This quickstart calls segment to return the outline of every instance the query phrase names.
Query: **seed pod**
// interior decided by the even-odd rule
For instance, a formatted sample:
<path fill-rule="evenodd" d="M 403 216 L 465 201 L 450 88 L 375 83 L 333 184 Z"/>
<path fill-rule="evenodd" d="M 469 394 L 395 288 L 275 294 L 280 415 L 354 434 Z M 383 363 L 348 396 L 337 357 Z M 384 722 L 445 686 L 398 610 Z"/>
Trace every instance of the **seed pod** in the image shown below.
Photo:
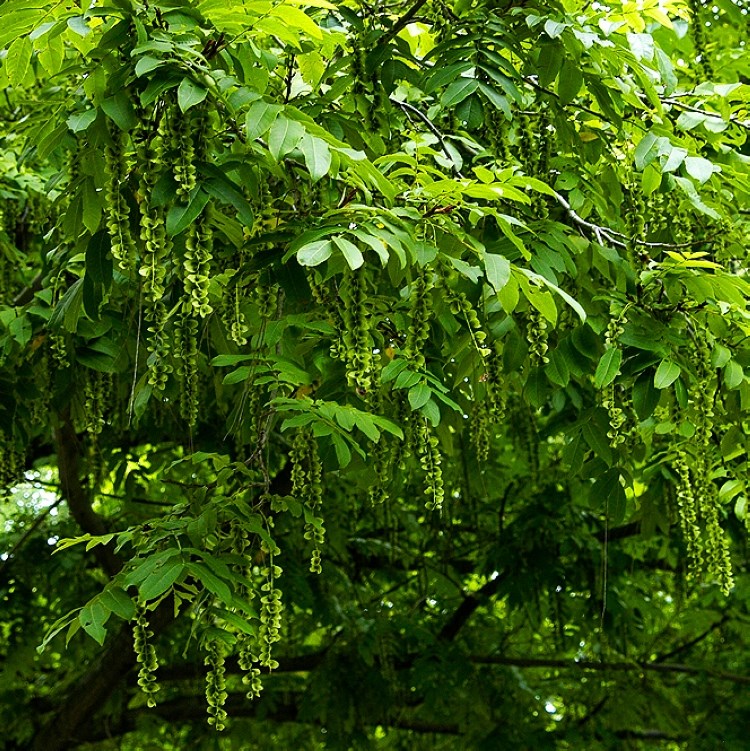
<path fill-rule="evenodd" d="M 130 211 L 128 203 L 123 192 L 128 176 L 125 155 L 125 135 L 119 130 L 111 131 L 111 142 L 104 148 L 105 166 L 108 178 L 105 190 L 105 199 L 106 224 L 110 237 L 112 255 L 123 273 L 129 276 L 136 263 L 136 246 L 130 230 Z"/>
<path fill-rule="evenodd" d="M 139 604 L 133 628 L 133 643 L 137 661 L 139 665 L 138 684 L 147 697 L 147 703 L 149 707 L 156 707 L 155 694 L 160 690 L 155 674 L 158 667 L 158 662 L 154 646 L 151 641 L 154 634 L 149 627 L 144 604 Z"/>

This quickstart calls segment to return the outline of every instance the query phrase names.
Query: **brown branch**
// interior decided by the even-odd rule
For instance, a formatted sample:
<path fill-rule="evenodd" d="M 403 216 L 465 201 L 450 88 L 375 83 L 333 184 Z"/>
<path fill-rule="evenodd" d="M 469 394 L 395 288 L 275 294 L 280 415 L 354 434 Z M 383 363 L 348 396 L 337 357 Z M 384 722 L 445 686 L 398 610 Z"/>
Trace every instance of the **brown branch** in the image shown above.
<path fill-rule="evenodd" d="M 496 594 L 502 583 L 509 577 L 509 571 L 507 570 L 491 579 L 477 591 L 467 595 L 453 614 L 445 624 L 438 635 L 438 639 L 446 641 L 452 641 L 480 605 Z"/>
<path fill-rule="evenodd" d="M 396 22 L 378 41 L 379 44 L 386 44 L 392 39 L 404 28 L 412 21 L 421 8 L 425 5 L 427 0 L 417 0 L 411 8 L 402 16 Z"/>
<path fill-rule="evenodd" d="M 495 665 L 503 665 L 528 668 L 575 669 L 590 671 L 617 672 L 622 671 L 643 671 L 706 676 L 720 680 L 740 684 L 750 684 L 750 675 L 745 675 L 715 670 L 711 668 L 697 667 L 681 664 L 672 664 L 653 662 L 601 662 L 586 660 L 502 657 L 486 656 L 473 656 L 469 658 L 474 664 Z"/>
<path fill-rule="evenodd" d="M 206 713 L 205 696 L 196 696 L 179 697 L 150 709 L 144 706 L 126 711 L 118 719 L 88 727 L 76 740 L 75 746 L 117 737 L 137 729 L 141 717 L 156 717 L 169 724 L 198 722 L 205 723 Z M 231 718 L 245 718 L 277 723 L 287 723 L 322 724 L 319 719 L 309 717 L 299 718 L 301 697 L 274 697 L 273 702 L 249 701 L 243 693 L 230 693 L 224 706 Z M 416 719 L 383 717 L 370 720 L 364 724 L 383 726 L 419 733 L 432 733 L 446 735 L 460 735 L 458 724 L 438 722 L 429 722 Z"/>
<path fill-rule="evenodd" d="M 42 286 L 43 275 L 40 271 L 27 286 L 17 294 L 12 303 L 13 307 L 23 306 L 32 300 L 37 291 L 41 290 Z"/>
<path fill-rule="evenodd" d="M 31 751 L 63 751 L 76 746 L 84 741 L 93 716 L 104 704 L 136 663 L 131 627 L 126 626 L 110 641 L 106 649 L 73 686 L 69 688 L 66 696 L 58 705 L 56 710 L 36 735 L 29 747 Z M 173 603 L 168 598 L 154 611 L 149 620 L 150 629 L 156 634 L 164 630 L 174 619 Z"/>
<path fill-rule="evenodd" d="M 80 444 L 72 425 L 68 411 L 60 415 L 61 422 L 55 431 L 55 439 L 57 450 L 57 461 L 61 492 L 67 503 L 71 515 L 83 532 L 96 536 L 105 535 L 108 531 L 102 518 L 92 509 L 90 495 L 81 482 L 79 461 L 80 455 Z M 114 576 L 122 567 L 122 561 L 114 552 L 112 543 L 94 548 L 98 562 L 109 576 Z"/>
<path fill-rule="evenodd" d="M 678 646 L 666 653 L 656 658 L 653 662 L 660 663 L 676 655 L 687 651 L 702 641 L 717 629 L 726 623 L 729 619 L 728 615 L 724 614 L 721 619 L 712 624 L 704 631 L 692 639 Z"/>

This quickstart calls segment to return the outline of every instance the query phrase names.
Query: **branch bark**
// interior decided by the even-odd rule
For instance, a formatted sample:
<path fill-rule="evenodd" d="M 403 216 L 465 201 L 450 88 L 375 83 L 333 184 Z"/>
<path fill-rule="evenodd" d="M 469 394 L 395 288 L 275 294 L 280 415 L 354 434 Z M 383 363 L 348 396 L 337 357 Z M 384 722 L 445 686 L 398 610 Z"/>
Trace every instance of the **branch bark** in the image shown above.
<path fill-rule="evenodd" d="M 61 492 L 67 503 L 70 513 L 82 531 L 95 536 L 107 534 L 108 530 L 102 519 L 92 508 L 90 495 L 80 479 L 80 444 L 72 425 L 69 414 L 66 412 L 61 415 L 61 424 L 55 431 L 58 467 Z M 114 576 L 122 567 L 122 561 L 114 552 L 114 548 L 111 544 L 98 546 L 94 550 L 98 562 L 109 576 Z"/>

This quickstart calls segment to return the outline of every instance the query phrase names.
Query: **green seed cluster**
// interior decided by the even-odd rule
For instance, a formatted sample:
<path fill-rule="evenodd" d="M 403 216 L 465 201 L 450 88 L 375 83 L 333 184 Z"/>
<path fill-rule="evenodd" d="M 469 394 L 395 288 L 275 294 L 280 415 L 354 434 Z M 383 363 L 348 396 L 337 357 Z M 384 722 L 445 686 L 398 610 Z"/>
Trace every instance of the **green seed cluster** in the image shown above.
<path fill-rule="evenodd" d="M 432 31 L 437 46 L 447 40 L 451 35 L 453 24 L 449 8 L 443 2 L 433 2 L 429 15 L 429 19 L 432 26 Z"/>
<path fill-rule="evenodd" d="M 52 391 L 52 384 L 50 360 L 50 355 L 46 348 L 40 348 L 40 354 L 34 369 L 35 383 L 39 392 L 39 396 L 33 401 L 32 408 L 32 422 L 36 425 L 43 425 L 48 416 L 50 411 L 50 395 Z"/>
<path fill-rule="evenodd" d="M 230 339 L 239 347 L 246 345 L 248 341 L 247 337 L 249 330 L 246 318 L 241 308 L 243 297 L 241 289 L 239 285 L 235 285 L 232 291 L 231 308 L 231 319 L 228 328 Z"/>
<path fill-rule="evenodd" d="M 238 661 L 239 666 L 243 673 L 243 683 L 247 688 L 246 698 L 252 700 L 259 697 L 263 688 L 261 677 L 261 671 L 257 664 L 257 656 L 254 641 L 248 637 L 243 641 L 242 646 L 239 652 Z"/>
<path fill-rule="evenodd" d="M 625 197 L 624 204 L 625 230 L 627 237 L 627 251 L 631 258 L 639 258 L 638 244 L 645 240 L 646 216 L 646 203 L 639 185 L 637 176 L 633 175 L 624 189 Z"/>
<path fill-rule="evenodd" d="M 188 425 L 192 427 L 196 424 L 199 411 L 198 342 L 199 322 L 190 312 L 183 312 L 176 321 L 173 332 L 176 363 L 176 373 L 180 387 L 179 409 L 181 418 L 187 421 Z"/>
<path fill-rule="evenodd" d="M 147 704 L 150 708 L 156 706 L 155 694 L 160 690 L 155 674 L 158 667 L 158 663 L 155 649 L 151 641 L 154 635 L 148 624 L 145 607 L 139 605 L 133 629 L 133 639 L 134 649 L 139 666 L 138 684 L 147 697 Z"/>
<path fill-rule="evenodd" d="M 168 361 L 169 349 L 169 339 L 165 334 L 167 312 L 164 300 L 167 267 L 172 245 L 167 235 L 164 207 L 151 205 L 151 197 L 165 160 L 165 129 L 166 117 L 162 117 L 160 125 L 155 134 L 148 120 L 142 123 L 135 136 L 137 161 L 139 166 L 140 222 L 140 236 L 142 243 L 142 256 L 138 272 L 142 279 L 144 296 L 146 304 L 146 318 L 149 334 L 147 345 L 149 353 L 148 365 L 149 369 L 148 382 L 158 393 L 164 390 L 171 368 Z"/>
<path fill-rule="evenodd" d="M 507 120 L 502 116 L 500 112 L 492 108 L 487 112 L 487 133 L 489 148 L 496 161 L 503 167 L 511 165 L 514 162 L 509 141 L 509 129 Z"/>
<path fill-rule="evenodd" d="M 670 205 L 666 195 L 660 191 L 655 191 L 650 195 L 646 201 L 646 214 L 648 221 L 648 227 L 649 233 L 653 236 L 658 237 L 666 233 L 669 227 Z"/>
<path fill-rule="evenodd" d="M 192 117 L 181 112 L 177 104 L 173 103 L 169 109 L 168 116 L 168 132 L 170 149 L 175 159 L 173 170 L 173 174 L 177 187 L 177 196 L 186 203 L 197 183 L 196 155 L 194 122 Z"/>
<path fill-rule="evenodd" d="M 430 332 L 430 321 L 432 309 L 431 282 L 428 268 L 423 268 L 417 275 L 412 283 L 410 293 L 410 322 L 407 333 L 404 349 L 404 356 L 411 361 L 415 370 L 423 370 L 426 363 L 424 351 Z"/>
<path fill-rule="evenodd" d="M 540 481 L 539 437 L 535 415 L 529 407 L 520 405 L 514 411 L 515 416 L 513 423 L 516 428 L 515 436 L 519 447 L 526 455 L 528 466 L 529 481 L 528 486 L 533 493 L 539 490 Z"/>
<path fill-rule="evenodd" d="M 135 266 L 136 256 L 136 246 L 130 230 L 130 209 L 122 190 L 127 180 L 128 172 L 126 161 L 124 135 L 118 130 L 111 133 L 111 142 L 104 150 L 107 179 L 105 198 L 106 225 L 111 239 L 111 253 L 121 271 L 128 275 Z"/>
<path fill-rule="evenodd" d="M 358 270 L 346 270 L 340 290 L 340 298 L 343 305 L 342 317 L 344 326 L 341 338 L 343 346 L 343 356 L 346 368 L 347 383 L 362 397 L 367 397 L 371 392 L 373 380 L 372 372 L 373 368 L 373 342 L 370 330 L 370 318 L 366 305 L 367 294 L 365 287 L 365 276 Z"/>
<path fill-rule="evenodd" d="M 517 140 L 519 158 L 525 174 L 529 176 L 534 177 L 539 173 L 539 153 L 530 116 L 527 112 L 522 112 L 517 119 L 517 131 L 516 136 Z"/>
<path fill-rule="evenodd" d="M 204 211 L 189 228 L 185 241 L 184 271 L 183 282 L 186 295 L 189 303 L 196 315 L 205 318 L 214 311 L 209 301 L 210 269 L 213 256 L 213 231 L 210 221 L 210 205 Z"/>
<path fill-rule="evenodd" d="M 700 78 L 699 82 L 706 81 L 711 81 L 714 77 L 714 72 L 712 63 L 710 57 L 707 52 L 707 36 L 704 23 L 701 18 L 703 6 L 699 0 L 689 0 L 689 4 L 692 14 L 692 21 L 690 25 L 690 30 L 693 43 L 695 50 L 696 70 L 698 71 Z"/>
<path fill-rule="evenodd" d="M 553 146 L 555 131 L 551 119 L 549 106 L 541 105 L 539 112 L 538 124 L 537 126 L 539 135 L 538 150 L 538 159 L 535 176 L 539 179 L 545 181 L 549 179 L 549 172 L 550 168 L 549 164 Z M 543 201 L 539 201 L 540 205 L 546 209 L 546 205 Z"/>
<path fill-rule="evenodd" d="M 208 642 L 204 659 L 204 663 L 208 668 L 206 679 L 205 693 L 207 702 L 208 724 L 214 726 L 217 731 L 222 731 L 226 728 L 227 713 L 224 707 L 227 698 L 225 658 L 224 650 L 218 640 L 214 639 Z"/>
<path fill-rule="evenodd" d="M 23 467 L 23 457 L 21 453 L 17 448 L 13 439 L 0 428 L 0 501 L 5 500 L 7 493 L 22 475 Z"/>
<path fill-rule="evenodd" d="M 692 440 L 694 447 L 694 490 L 698 503 L 699 512 L 704 524 L 705 540 L 704 554 L 707 576 L 718 582 L 723 592 L 728 593 L 733 586 L 732 571 L 727 540 L 719 521 L 720 502 L 718 496 L 718 490 L 711 476 L 711 457 L 714 415 L 714 401 L 716 397 L 716 381 L 711 362 L 711 352 L 705 333 L 701 333 L 696 338 L 695 349 L 695 358 L 698 364 L 698 379 L 692 396 L 696 415 L 695 430 Z"/>
<path fill-rule="evenodd" d="M 89 475 L 92 488 L 97 485 L 103 474 L 103 463 L 99 441 L 99 437 L 106 423 L 104 413 L 106 402 L 104 378 L 102 373 L 91 372 L 87 374 L 84 386 L 84 409 L 86 421 L 86 430 L 89 436 L 88 448 L 89 452 Z"/>
<path fill-rule="evenodd" d="M 317 442 L 310 430 L 299 430 L 295 436 L 291 453 L 292 469 L 291 475 L 292 483 L 292 494 L 304 504 L 306 510 L 305 515 L 306 520 L 304 534 L 305 539 L 314 543 L 311 555 L 310 572 L 321 573 L 321 550 L 325 537 L 325 530 L 320 513 L 322 502 L 322 468 L 318 452 Z"/>
<path fill-rule="evenodd" d="M 385 435 L 381 434 L 379 441 L 373 444 L 370 453 L 375 474 L 375 479 L 368 492 L 369 501 L 371 505 L 376 506 L 385 503 L 389 497 L 389 487 L 392 475 L 394 448 L 386 439 Z M 372 405 L 373 413 L 382 414 L 385 408 L 383 388 L 379 385 L 376 390 Z"/>
<path fill-rule="evenodd" d="M 626 441 L 628 432 L 622 429 L 627 421 L 625 410 L 619 405 L 615 395 L 615 384 L 613 380 L 603 388 L 601 392 L 602 406 L 607 410 L 609 423 L 608 436 L 612 448 L 616 449 Z M 605 337 L 605 349 L 611 349 L 619 346 L 618 341 L 620 336 L 623 332 L 627 319 L 623 313 L 609 321 Z"/>
<path fill-rule="evenodd" d="M 701 530 L 698 521 L 698 506 L 693 489 L 688 462 L 688 454 L 683 450 L 679 450 L 674 465 L 678 475 L 677 494 L 677 501 L 679 513 L 679 523 L 686 543 L 688 562 L 688 572 L 691 577 L 698 579 L 703 568 L 703 546 L 701 538 Z"/>
<path fill-rule="evenodd" d="M 48 335 L 52 359 L 57 367 L 63 369 L 69 367 L 70 363 L 67 346 L 67 339 L 65 333 L 58 331 L 49 331 Z M 51 280 L 52 300 L 54 306 L 58 302 L 61 294 L 63 283 L 63 273 L 62 271 Z"/>
<path fill-rule="evenodd" d="M 260 274 L 256 274 L 252 281 L 252 287 L 254 300 L 258 307 L 259 316 L 266 321 L 274 319 L 277 315 L 279 303 L 279 285 Z"/>
<path fill-rule="evenodd" d="M 260 618 L 260 626 L 258 632 L 259 652 L 257 661 L 260 666 L 272 670 L 277 668 L 279 663 L 272 656 L 272 645 L 280 640 L 280 634 L 283 606 L 281 601 L 282 593 L 275 585 L 275 580 L 281 573 L 281 569 L 272 563 L 266 570 L 267 581 L 261 587 L 263 594 L 260 599 L 261 603 L 259 618 Z"/>
<path fill-rule="evenodd" d="M 352 51 L 350 58 L 350 68 L 353 81 L 352 92 L 358 97 L 365 94 L 367 89 L 367 79 L 365 71 L 365 55 L 358 34 L 352 34 L 349 38 L 349 43 Z"/>
<path fill-rule="evenodd" d="M 443 267 L 438 276 L 439 282 L 449 304 L 451 312 L 454 316 L 462 318 L 470 332 L 474 345 L 483 359 L 492 352 L 484 346 L 488 335 L 484 330 L 477 311 L 464 293 L 455 291 L 449 283 L 449 275 Z"/>
<path fill-rule="evenodd" d="M 418 437 L 417 451 L 421 466 L 426 476 L 426 484 L 424 493 L 429 497 L 424 506 L 430 511 L 441 511 L 445 496 L 441 463 L 442 459 L 438 439 L 432 432 L 426 420 L 418 420 L 416 430 Z"/>
<path fill-rule="evenodd" d="M 526 332 L 529 349 L 529 353 L 530 363 L 532 367 L 538 367 L 548 363 L 549 361 L 547 354 L 549 348 L 548 341 L 548 325 L 546 320 L 536 308 L 530 307 L 527 313 L 527 321 Z"/>
<path fill-rule="evenodd" d="M 485 360 L 486 374 L 485 380 L 486 394 L 486 403 L 489 414 L 493 423 L 498 424 L 502 422 L 505 416 L 507 408 L 507 386 L 503 383 L 502 372 L 502 358 L 497 344 L 495 348 Z"/>
<path fill-rule="evenodd" d="M 475 452 L 478 463 L 482 464 L 486 462 L 489 456 L 490 442 L 490 430 L 491 420 L 486 404 L 480 400 L 475 400 L 472 406 L 469 422 L 470 432 L 470 443 Z"/>

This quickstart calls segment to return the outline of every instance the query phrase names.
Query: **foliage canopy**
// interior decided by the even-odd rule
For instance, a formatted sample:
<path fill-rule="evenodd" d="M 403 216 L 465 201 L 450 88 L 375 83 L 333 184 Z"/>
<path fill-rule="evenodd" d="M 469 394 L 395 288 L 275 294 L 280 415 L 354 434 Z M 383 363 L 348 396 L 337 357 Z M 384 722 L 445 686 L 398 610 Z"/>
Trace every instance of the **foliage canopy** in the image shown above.
<path fill-rule="evenodd" d="M 610 748 L 615 747 L 742 748 L 750 719 L 748 635 L 747 503 L 750 330 L 746 273 L 750 200 L 750 73 L 748 7 L 740 0 L 642 0 L 606 3 L 467 0 L 388 3 L 320 0 L 114 0 L 87 4 L 8 0 L 0 4 L 0 110 L 0 481 L 2 501 L 1 749 L 123 748 Z"/>

